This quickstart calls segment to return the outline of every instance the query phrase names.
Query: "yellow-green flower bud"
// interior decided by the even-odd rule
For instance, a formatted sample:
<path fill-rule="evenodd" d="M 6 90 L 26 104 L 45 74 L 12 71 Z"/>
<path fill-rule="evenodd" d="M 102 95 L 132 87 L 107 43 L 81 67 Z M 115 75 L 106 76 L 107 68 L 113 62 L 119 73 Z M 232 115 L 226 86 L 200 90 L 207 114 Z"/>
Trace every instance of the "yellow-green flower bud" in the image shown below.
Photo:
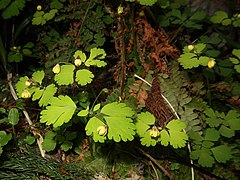
<path fill-rule="evenodd" d="M 78 59 L 75 59 L 74 63 L 77 67 L 81 65 L 82 63 L 81 59 L 80 58 L 76 58 Z"/>
<path fill-rule="evenodd" d="M 52 71 L 56 74 L 60 73 L 61 69 L 60 65 L 58 64 L 57 64 L 53 67 Z"/>
<path fill-rule="evenodd" d="M 188 50 L 190 51 L 194 49 L 194 46 L 192 45 L 188 45 Z"/>
<path fill-rule="evenodd" d="M 150 131 L 150 136 L 155 138 L 159 136 L 160 134 L 160 133 L 157 127 L 155 126 L 153 126 Z"/>
<path fill-rule="evenodd" d="M 101 125 L 103 126 L 99 126 L 97 129 L 97 133 L 101 136 L 105 136 L 107 133 L 107 126 L 105 125 Z"/>
<path fill-rule="evenodd" d="M 30 98 L 31 97 L 31 93 L 26 89 L 22 92 L 21 97 L 24 98 Z"/>
<path fill-rule="evenodd" d="M 27 85 L 27 87 L 31 85 L 31 80 L 26 80 L 25 85 L 26 87 Z"/>
<path fill-rule="evenodd" d="M 210 60 L 208 63 L 208 68 L 213 68 L 215 66 L 216 62 L 214 60 Z"/>
<path fill-rule="evenodd" d="M 37 8 L 38 11 L 42 10 L 42 6 L 40 5 L 38 5 Z"/>

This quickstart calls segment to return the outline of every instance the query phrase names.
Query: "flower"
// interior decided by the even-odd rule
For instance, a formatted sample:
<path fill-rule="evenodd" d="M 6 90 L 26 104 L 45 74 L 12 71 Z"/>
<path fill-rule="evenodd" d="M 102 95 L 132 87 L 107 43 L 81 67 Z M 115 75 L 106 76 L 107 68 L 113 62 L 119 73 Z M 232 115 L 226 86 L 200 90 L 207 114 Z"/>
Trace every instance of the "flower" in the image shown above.
<path fill-rule="evenodd" d="M 26 89 L 22 92 L 21 97 L 24 98 L 30 98 L 31 97 L 31 93 Z"/>
<path fill-rule="evenodd" d="M 216 62 L 214 60 L 210 60 L 209 62 L 208 60 L 208 68 L 213 68 L 215 66 Z"/>
<path fill-rule="evenodd" d="M 31 85 L 31 80 L 27 79 L 29 80 L 26 80 L 25 84 L 27 87 Z"/>
<path fill-rule="evenodd" d="M 160 134 L 160 133 L 156 126 L 153 126 L 150 131 L 150 136 L 155 138 L 159 136 Z"/>
<path fill-rule="evenodd" d="M 188 50 L 190 51 L 194 49 L 194 46 L 192 45 L 188 45 Z"/>
<path fill-rule="evenodd" d="M 42 10 L 42 6 L 40 5 L 38 5 L 37 8 L 38 11 Z"/>
<path fill-rule="evenodd" d="M 80 58 L 76 58 L 78 59 L 75 59 L 74 63 L 76 66 L 80 66 L 82 62 Z"/>
<path fill-rule="evenodd" d="M 105 136 L 107 133 L 107 126 L 105 125 L 101 125 L 103 126 L 99 126 L 97 129 L 97 133 L 101 136 Z"/>
<path fill-rule="evenodd" d="M 57 64 L 53 67 L 52 71 L 56 74 L 58 74 L 61 70 L 60 66 L 61 65 Z"/>

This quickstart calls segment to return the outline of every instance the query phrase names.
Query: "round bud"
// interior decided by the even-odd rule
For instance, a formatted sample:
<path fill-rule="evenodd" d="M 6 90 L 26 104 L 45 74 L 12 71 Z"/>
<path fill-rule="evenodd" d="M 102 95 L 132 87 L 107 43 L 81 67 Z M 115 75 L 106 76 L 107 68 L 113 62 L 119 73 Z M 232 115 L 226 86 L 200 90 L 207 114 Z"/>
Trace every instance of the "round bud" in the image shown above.
<path fill-rule="evenodd" d="M 101 136 L 105 136 L 107 133 L 107 126 L 105 125 L 101 125 L 103 126 L 99 126 L 97 129 L 97 133 Z"/>
<path fill-rule="evenodd" d="M 26 80 L 25 84 L 27 87 L 31 85 L 31 80 L 27 79 L 29 80 Z"/>
<path fill-rule="evenodd" d="M 155 126 L 153 126 L 150 131 L 150 136 L 155 138 L 159 136 L 160 134 L 160 133 L 157 127 Z"/>
<path fill-rule="evenodd" d="M 216 62 L 214 60 L 210 60 L 209 62 L 208 60 L 208 68 L 213 68 L 215 66 Z"/>
<path fill-rule="evenodd" d="M 40 5 L 38 5 L 37 8 L 38 11 L 41 11 L 42 10 L 42 6 Z"/>
<path fill-rule="evenodd" d="M 81 65 L 82 63 L 81 59 L 80 58 L 76 58 L 78 59 L 75 59 L 74 63 L 77 67 Z"/>
<path fill-rule="evenodd" d="M 61 69 L 60 65 L 58 64 L 56 64 L 53 68 L 53 70 L 52 68 L 53 73 L 57 74 L 60 73 Z"/>
<path fill-rule="evenodd" d="M 21 97 L 24 98 L 30 98 L 31 97 L 31 93 L 26 89 L 22 92 Z"/>
<path fill-rule="evenodd" d="M 192 45 L 188 45 L 188 50 L 190 51 L 194 49 L 194 46 Z"/>

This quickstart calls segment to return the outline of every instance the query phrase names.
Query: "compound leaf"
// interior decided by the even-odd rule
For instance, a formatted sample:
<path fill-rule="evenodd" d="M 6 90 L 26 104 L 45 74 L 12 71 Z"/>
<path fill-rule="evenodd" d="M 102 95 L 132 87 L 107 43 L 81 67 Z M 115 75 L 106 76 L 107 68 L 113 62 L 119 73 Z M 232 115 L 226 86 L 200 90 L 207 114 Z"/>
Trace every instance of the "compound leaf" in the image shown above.
<path fill-rule="evenodd" d="M 90 71 L 86 69 L 81 69 L 80 71 L 79 69 L 76 73 L 76 81 L 77 81 L 79 85 L 84 86 L 87 84 L 91 83 L 93 78 L 94 78 L 94 74 Z"/>
<path fill-rule="evenodd" d="M 106 136 L 100 136 L 97 131 L 97 129 L 100 125 L 101 126 L 105 125 L 101 120 L 96 117 L 92 117 L 88 122 L 85 128 L 86 132 L 87 135 L 89 136 L 93 136 L 93 140 L 96 142 L 100 142 L 102 143 L 106 140 Z"/>
<path fill-rule="evenodd" d="M 230 160 L 232 158 L 231 149 L 229 146 L 225 145 L 221 145 L 216 147 L 211 148 L 211 150 L 216 160 L 220 163 L 226 163 L 226 161 Z"/>
<path fill-rule="evenodd" d="M 49 125 L 53 124 L 53 127 L 58 127 L 65 123 L 69 122 L 73 115 L 76 109 L 76 105 L 75 104 L 70 97 L 61 95 L 58 97 L 53 97 L 50 102 L 50 106 L 47 106 L 46 109 L 41 112 L 40 122 L 43 123 L 47 123 L 45 124 Z"/>
<path fill-rule="evenodd" d="M 73 83 L 73 73 L 75 72 L 73 72 L 75 68 L 75 66 L 71 64 L 72 65 L 62 65 L 61 67 L 61 71 L 57 74 L 55 75 L 54 79 L 57 83 L 59 85 L 68 85 Z"/>

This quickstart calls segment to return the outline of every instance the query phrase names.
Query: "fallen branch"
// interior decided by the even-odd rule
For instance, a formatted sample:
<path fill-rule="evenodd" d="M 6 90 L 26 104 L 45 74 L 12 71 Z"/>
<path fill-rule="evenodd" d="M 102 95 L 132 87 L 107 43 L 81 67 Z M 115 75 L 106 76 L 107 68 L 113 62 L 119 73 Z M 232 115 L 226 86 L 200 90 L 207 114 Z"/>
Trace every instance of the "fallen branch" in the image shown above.
<path fill-rule="evenodd" d="M 42 147 L 43 137 L 41 135 L 32 128 L 32 124 L 33 124 L 31 120 L 27 111 L 25 110 L 23 110 L 23 113 L 28 123 L 31 128 L 31 131 L 35 137 L 36 134 L 38 136 L 37 143 L 42 157 L 45 157 L 45 149 L 44 151 Z M 18 98 L 12 84 L 12 73 L 8 73 L 7 76 L 8 83 L 10 90 L 11 94 L 15 101 L 19 99 Z"/>

